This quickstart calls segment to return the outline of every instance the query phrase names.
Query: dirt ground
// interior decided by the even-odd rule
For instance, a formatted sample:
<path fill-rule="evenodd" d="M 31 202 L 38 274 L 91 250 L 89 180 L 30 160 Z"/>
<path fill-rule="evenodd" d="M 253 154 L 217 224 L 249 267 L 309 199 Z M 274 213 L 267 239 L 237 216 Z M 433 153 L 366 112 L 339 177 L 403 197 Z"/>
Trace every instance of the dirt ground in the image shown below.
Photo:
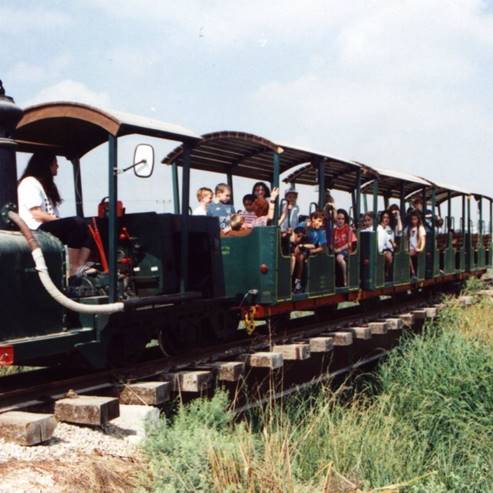
<path fill-rule="evenodd" d="M 100 492 L 109 493 L 131 492 L 144 481 L 145 467 L 138 459 L 126 457 L 112 457 L 92 452 L 91 454 L 71 457 L 67 459 L 60 459 L 37 461 L 29 461 L 14 459 L 0 463 L 0 493 L 7 493 L 42 492 L 57 493 Z"/>

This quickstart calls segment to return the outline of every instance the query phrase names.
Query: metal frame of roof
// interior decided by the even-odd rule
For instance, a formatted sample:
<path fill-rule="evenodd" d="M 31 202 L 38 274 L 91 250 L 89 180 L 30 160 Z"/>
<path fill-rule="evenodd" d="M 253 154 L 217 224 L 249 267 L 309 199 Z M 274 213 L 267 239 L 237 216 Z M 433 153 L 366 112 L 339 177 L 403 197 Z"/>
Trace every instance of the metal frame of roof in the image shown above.
<path fill-rule="evenodd" d="M 363 183 L 361 188 L 363 192 L 367 188 L 376 180 L 378 181 L 378 192 L 385 197 L 401 199 L 401 192 L 403 192 L 405 197 L 431 186 L 432 186 L 430 182 L 419 177 L 403 172 L 389 170 L 373 166 L 361 165 L 368 169 L 369 169 L 374 176 L 374 178 Z"/>
<path fill-rule="evenodd" d="M 72 158 L 79 158 L 94 148 L 107 141 L 110 134 L 115 137 L 136 134 L 181 141 L 196 141 L 200 137 L 190 130 L 180 126 L 141 116 L 110 110 L 103 109 L 76 102 L 53 102 L 32 106 L 26 109 L 16 128 L 16 141 L 20 152 L 31 152 L 42 149 L 49 149 Z"/>
<path fill-rule="evenodd" d="M 331 157 L 323 156 L 322 159 L 324 164 L 325 186 L 329 189 L 333 189 L 351 192 L 355 189 L 358 171 L 361 170 L 363 174 L 367 171 L 360 164 Z M 307 185 L 316 185 L 318 182 L 318 166 L 313 162 L 294 171 L 282 180 L 286 183 L 291 183 Z"/>
<path fill-rule="evenodd" d="M 430 184 L 430 188 L 427 189 L 425 193 L 427 200 L 431 198 L 433 188 L 435 191 L 435 198 L 438 205 L 447 200 L 450 192 L 451 199 L 452 198 L 460 196 L 468 196 L 472 195 L 471 192 L 461 189 L 453 185 L 438 184 L 438 183 L 429 180 L 425 180 Z M 419 193 L 417 192 L 413 192 L 406 196 L 406 199 L 411 199 Z"/>
<path fill-rule="evenodd" d="M 260 136 L 243 132 L 229 131 L 221 131 L 212 133 L 204 134 L 199 142 L 195 144 L 191 152 L 191 168 L 207 171 L 260 180 L 272 181 L 274 171 L 273 154 L 278 154 L 280 158 L 280 174 L 295 166 L 313 161 L 324 156 L 310 151 L 277 144 Z M 184 147 L 180 145 L 163 158 L 162 163 L 169 165 L 175 164 L 181 167 Z"/>

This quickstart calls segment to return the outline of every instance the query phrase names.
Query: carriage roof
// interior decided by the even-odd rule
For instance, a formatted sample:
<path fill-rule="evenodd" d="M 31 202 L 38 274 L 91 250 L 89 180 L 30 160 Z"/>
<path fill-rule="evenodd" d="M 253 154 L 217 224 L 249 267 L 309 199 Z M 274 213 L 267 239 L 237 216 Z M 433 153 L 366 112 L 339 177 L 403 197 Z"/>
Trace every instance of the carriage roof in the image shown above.
<path fill-rule="evenodd" d="M 276 143 L 264 138 L 250 133 L 231 131 L 222 131 L 204 134 L 201 139 L 193 148 L 191 152 L 191 168 L 220 173 L 230 173 L 235 176 L 270 181 L 272 180 L 274 170 L 273 153 L 280 154 L 280 174 L 296 166 L 312 162 L 317 159 L 324 158 L 323 154 L 312 151 Z M 169 165 L 175 163 L 181 167 L 184 147 L 180 145 L 165 157 L 162 162 Z"/>
<path fill-rule="evenodd" d="M 150 118 L 117 111 L 104 109 L 76 102 L 51 102 L 28 107 L 16 128 L 16 141 L 20 151 L 31 152 L 42 149 L 49 149 L 66 156 L 79 158 L 94 148 L 107 141 L 109 135 L 117 137 L 133 134 L 139 134 L 154 137 L 181 141 L 190 140 L 198 140 L 198 136 L 190 130 L 177 125 Z"/>

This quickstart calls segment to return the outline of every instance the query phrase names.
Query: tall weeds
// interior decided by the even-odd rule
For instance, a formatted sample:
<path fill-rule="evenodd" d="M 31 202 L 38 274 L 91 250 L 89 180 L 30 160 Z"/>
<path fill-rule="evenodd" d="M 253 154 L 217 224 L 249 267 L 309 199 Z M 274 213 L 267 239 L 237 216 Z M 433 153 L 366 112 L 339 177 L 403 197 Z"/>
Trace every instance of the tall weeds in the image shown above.
<path fill-rule="evenodd" d="M 409 335 L 381 366 L 371 381 L 355 390 L 348 385 L 334 392 L 325 387 L 307 395 L 291 397 L 283 402 L 268 406 L 240 423 L 233 422 L 224 393 L 219 393 L 210 401 L 195 402 L 181 409 L 172 421 L 164 420 L 152 430 L 145 449 L 149 457 L 154 491 L 286 492 L 407 491 L 415 493 L 428 492 L 493 492 L 493 355 L 491 333 L 493 329 L 493 302 L 485 300 L 465 309 L 450 301 L 435 324 L 428 326 L 422 336 Z M 352 399 L 347 399 L 347 392 L 353 392 Z"/>

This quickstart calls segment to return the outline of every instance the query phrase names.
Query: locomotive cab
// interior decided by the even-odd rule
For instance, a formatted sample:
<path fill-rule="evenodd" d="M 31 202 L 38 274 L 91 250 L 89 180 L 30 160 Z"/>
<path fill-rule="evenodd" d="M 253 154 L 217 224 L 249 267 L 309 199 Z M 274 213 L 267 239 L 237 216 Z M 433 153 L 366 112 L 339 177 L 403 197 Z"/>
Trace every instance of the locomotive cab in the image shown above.
<path fill-rule="evenodd" d="M 137 179 L 151 177 L 154 165 L 154 150 L 147 144 L 137 146 L 132 165 L 118 156 L 118 138 L 133 134 L 181 142 L 188 150 L 199 140 L 194 133 L 179 126 L 137 116 L 104 110 L 77 103 L 60 102 L 43 104 L 26 109 L 15 130 L 17 151 L 29 153 L 46 148 L 70 161 L 73 167 L 77 216 L 85 218 L 93 238 L 92 259 L 96 264 L 98 272 L 84 277 L 80 285 L 68 289 L 65 250 L 60 241 L 50 234 L 36 231 L 35 235 L 48 267 L 48 273 L 56 288 L 79 304 L 103 307 L 107 304 L 122 306 L 124 312 L 106 315 L 82 314 L 63 308 L 48 294 L 39 281 L 25 239 L 16 231 L 0 232 L 0 264 L 4 266 L 0 292 L 6 301 L 0 328 L 0 348 L 8 348 L 9 364 L 43 365 L 69 360 L 96 367 L 124 364 L 138 357 L 151 339 L 158 339 L 167 352 L 210 333 L 214 336 L 221 335 L 228 316 L 228 302 L 225 298 L 217 219 L 208 217 L 190 217 L 186 214 L 147 212 L 128 213 L 118 198 L 118 178 L 121 173 L 133 169 Z M 108 198 L 101 203 L 95 216 L 84 215 L 81 169 L 83 158 L 88 152 L 104 143 L 108 146 Z M 17 176 L 10 176 L 10 187 L 16 190 Z M 208 317 L 214 310 L 225 314 L 221 317 Z M 188 194 L 182 205 L 188 212 Z"/>

